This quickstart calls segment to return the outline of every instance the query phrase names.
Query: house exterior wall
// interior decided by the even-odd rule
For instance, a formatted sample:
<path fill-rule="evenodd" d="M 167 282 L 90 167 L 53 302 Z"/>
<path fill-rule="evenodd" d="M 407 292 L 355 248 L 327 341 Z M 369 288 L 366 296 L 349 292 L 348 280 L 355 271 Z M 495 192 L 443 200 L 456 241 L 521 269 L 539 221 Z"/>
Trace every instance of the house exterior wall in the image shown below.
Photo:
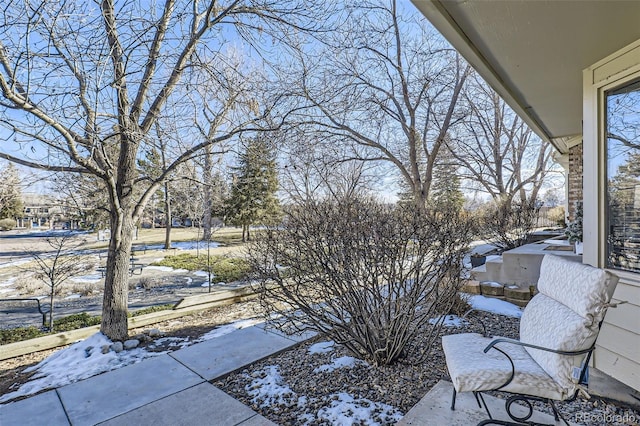
<path fill-rule="evenodd" d="M 569 168 L 567 182 L 567 203 L 567 214 L 569 221 L 573 221 L 575 218 L 575 205 L 577 201 L 583 201 L 583 143 L 579 143 L 569 148 Z"/>
<path fill-rule="evenodd" d="M 604 97 L 605 91 L 619 86 L 640 76 L 640 39 L 583 71 L 583 115 L 584 191 L 584 263 L 605 268 L 606 245 L 605 236 L 605 216 L 607 209 L 605 197 L 606 162 L 604 120 Z M 626 301 L 627 303 L 608 311 L 598 339 L 593 361 L 595 368 L 640 391 L 640 274 L 616 270 L 611 271 L 621 278 L 614 294 L 614 301 Z"/>

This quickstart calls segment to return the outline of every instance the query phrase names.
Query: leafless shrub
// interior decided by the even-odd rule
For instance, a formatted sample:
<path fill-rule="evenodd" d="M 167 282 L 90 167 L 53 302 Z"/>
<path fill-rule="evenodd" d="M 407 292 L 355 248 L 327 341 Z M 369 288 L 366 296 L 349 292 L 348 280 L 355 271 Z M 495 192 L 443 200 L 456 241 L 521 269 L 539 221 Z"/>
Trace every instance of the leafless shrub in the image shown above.
<path fill-rule="evenodd" d="M 261 290 L 261 303 L 268 313 L 279 312 L 284 316 L 274 324 L 283 329 L 310 329 L 325 333 L 356 355 L 376 365 L 390 364 L 406 355 L 412 341 L 418 333 L 426 333 L 432 342 L 441 323 L 430 324 L 429 319 L 448 313 L 459 289 L 462 258 L 472 231 L 466 218 L 456 213 L 430 211 L 419 213 L 407 207 L 384 205 L 374 201 L 361 199 L 308 203 L 288 210 L 283 227 L 268 229 L 249 248 L 249 257 Z"/>
<path fill-rule="evenodd" d="M 15 281 L 13 287 L 17 290 L 22 294 L 27 295 L 33 295 L 44 291 L 44 284 L 34 279 L 34 274 L 30 273 L 22 273 Z"/>
<path fill-rule="evenodd" d="M 530 235 L 536 229 L 538 217 L 539 207 L 534 199 L 530 201 L 499 201 L 484 209 L 482 213 L 483 218 L 482 222 L 484 231 L 490 241 L 502 251 L 513 249 L 527 243 Z"/>
<path fill-rule="evenodd" d="M 71 277 L 85 273 L 93 269 L 93 265 L 86 262 L 84 257 L 79 250 L 80 246 L 84 244 L 85 240 L 79 240 L 75 239 L 69 234 L 65 234 L 58 236 L 51 236 L 44 239 L 50 247 L 49 251 L 45 253 L 37 252 L 29 252 L 35 263 L 32 270 L 35 278 L 46 286 L 49 293 L 50 314 L 49 317 L 49 330 L 53 332 L 54 300 L 54 296 L 59 295 L 63 293 L 63 284 Z"/>
<path fill-rule="evenodd" d="M 158 283 L 154 279 L 147 277 L 142 277 L 138 282 L 138 286 L 143 288 L 144 290 L 148 291 L 158 286 Z"/>
<path fill-rule="evenodd" d="M 101 284 L 97 283 L 75 283 L 70 286 L 70 291 L 75 294 L 79 294 L 83 296 L 90 296 L 94 294 L 99 292 L 102 286 Z"/>
<path fill-rule="evenodd" d="M 454 296 L 453 301 L 449 310 L 450 314 L 461 316 L 471 309 L 471 305 L 469 303 L 469 295 L 464 293 L 459 292 Z"/>

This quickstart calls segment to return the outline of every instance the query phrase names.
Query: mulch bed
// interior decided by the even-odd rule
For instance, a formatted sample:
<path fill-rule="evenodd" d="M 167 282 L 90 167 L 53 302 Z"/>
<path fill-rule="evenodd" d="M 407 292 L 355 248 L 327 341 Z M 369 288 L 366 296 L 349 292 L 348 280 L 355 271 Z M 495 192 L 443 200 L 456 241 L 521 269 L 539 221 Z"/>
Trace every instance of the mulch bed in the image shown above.
<path fill-rule="evenodd" d="M 327 425 L 332 423 L 320 417 L 319 412 L 326 409 L 340 392 L 347 393 L 357 399 L 364 398 L 373 402 L 394 406 L 403 416 L 440 380 L 450 380 L 447 371 L 439 338 L 428 352 L 420 354 L 422 342 L 418 340 L 416 344 L 418 350 L 401 362 L 388 366 L 376 367 L 358 363 L 348 368 L 339 368 L 330 372 L 313 372 L 319 367 L 330 363 L 337 358 L 350 355 L 345 348 L 338 345 L 329 353 L 309 353 L 309 347 L 315 343 L 330 340 L 321 336 L 254 364 L 212 383 L 278 425 L 298 424 L 315 425 Z M 557 404 L 564 417 L 577 424 L 590 425 L 635 425 L 640 417 L 640 412 L 596 398 L 589 400 L 579 397 L 574 402 Z M 486 326 L 491 335 L 518 338 L 519 319 L 490 313 L 478 312 L 477 316 Z M 263 398 L 251 395 L 256 387 L 256 380 L 265 377 L 267 371 L 273 371 L 276 365 L 286 391 L 276 400 L 267 401 Z M 481 331 L 477 325 L 467 323 L 459 327 L 442 327 L 441 334 L 446 334 Z M 397 421 L 380 412 L 365 422 L 356 421 L 352 424 L 393 424 Z M 536 404 L 536 409 L 551 414 L 547 406 Z M 590 413 L 589 420 L 582 420 L 576 414 Z M 624 419 L 616 424 L 614 415 Z M 503 399 L 506 394 L 494 393 Z"/>

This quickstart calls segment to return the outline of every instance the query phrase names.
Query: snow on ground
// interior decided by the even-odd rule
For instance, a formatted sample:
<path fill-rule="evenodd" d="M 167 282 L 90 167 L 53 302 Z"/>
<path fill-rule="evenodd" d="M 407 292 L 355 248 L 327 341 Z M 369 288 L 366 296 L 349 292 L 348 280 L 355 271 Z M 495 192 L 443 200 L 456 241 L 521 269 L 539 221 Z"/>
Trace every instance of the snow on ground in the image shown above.
<path fill-rule="evenodd" d="M 327 341 L 323 342 L 315 343 L 308 348 L 308 353 L 311 354 L 319 354 L 332 352 L 334 350 L 335 342 L 333 341 Z"/>
<path fill-rule="evenodd" d="M 11 277 L 6 280 L 2 282 L 0 282 L 0 287 L 6 287 L 14 284 L 17 279 L 17 277 Z"/>
<path fill-rule="evenodd" d="M 318 419 L 326 420 L 331 424 L 338 424 L 342 425 L 355 424 L 365 424 L 373 426 L 384 424 L 394 423 L 398 421 L 402 418 L 402 413 L 397 409 L 389 405 L 372 401 L 365 398 L 355 398 L 349 394 L 340 391 L 340 393 L 327 396 L 327 400 L 331 400 L 331 405 L 320 409 L 317 414 Z"/>
<path fill-rule="evenodd" d="M 171 243 L 171 247 L 180 250 L 184 250 L 207 249 L 207 241 L 201 240 L 203 241 L 195 241 L 173 242 Z M 146 250 L 164 250 L 164 244 L 157 244 L 155 245 L 146 245 Z M 209 244 L 209 248 L 215 248 L 219 247 L 219 243 L 212 241 Z"/>
<path fill-rule="evenodd" d="M 444 319 L 442 321 L 442 325 L 448 327 L 459 327 L 466 323 L 463 319 L 455 315 L 445 315 Z M 440 321 L 442 317 L 435 317 L 437 318 L 433 318 L 429 319 L 429 323 L 433 325 Z"/>
<path fill-rule="evenodd" d="M 38 364 L 23 371 L 36 373 L 29 382 L 24 383 L 20 388 L 13 392 L 0 396 L 0 404 L 21 396 L 30 395 L 45 389 L 59 387 L 109 371 L 142 361 L 147 358 L 158 356 L 167 352 L 149 352 L 143 348 L 136 348 L 122 351 L 118 353 L 110 351 L 103 355 L 102 349 L 105 345 L 110 346 L 113 342 L 99 332 L 82 341 L 77 342 L 66 348 L 56 352 Z M 157 339 L 151 347 L 152 348 L 163 346 L 172 350 L 179 349 L 193 344 L 225 335 L 235 330 L 252 326 L 263 321 L 258 319 L 249 319 L 237 321 L 217 328 L 195 340 L 169 337 Z"/>
<path fill-rule="evenodd" d="M 301 424 L 316 423 L 316 419 L 327 421 L 331 424 L 347 425 L 352 424 L 362 424 L 374 426 L 382 424 L 388 424 L 398 422 L 402 417 L 402 413 L 396 408 L 389 405 L 372 401 L 365 398 L 355 398 L 350 394 L 342 392 L 335 394 L 327 395 L 322 401 L 330 401 L 330 405 L 322 407 L 316 414 L 308 412 L 299 419 Z M 288 386 L 281 376 L 278 365 L 272 365 L 252 374 L 252 382 L 245 388 L 253 403 L 262 407 L 276 407 L 280 405 L 296 405 L 303 410 L 310 402 L 317 403 L 315 399 L 310 400 L 305 396 L 300 396 Z"/>
<path fill-rule="evenodd" d="M 103 279 L 102 274 L 90 274 L 88 275 L 78 276 L 70 278 L 70 281 L 80 283 L 95 283 L 99 282 Z"/>
<path fill-rule="evenodd" d="M 322 365 L 314 369 L 313 373 L 331 372 L 339 368 L 352 368 L 359 364 L 365 365 L 367 364 L 363 361 L 350 356 L 343 356 L 332 360 L 331 364 Z"/>
<path fill-rule="evenodd" d="M 210 331 L 199 338 L 195 342 L 200 342 L 208 340 L 228 334 L 236 330 L 250 327 L 260 323 L 264 321 L 264 319 L 252 318 L 250 319 L 239 320 L 229 324 L 221 326 Z"/>
<path fill-rule="evenodd" d="M 63 299 L 68 300 L 78 299 L 82 296 L 79 294 L 71 294 L 67 296 Z"/>
<path fill-rule="evenodd" d="M 522 314 L 522 309 L 514 304 L 501 300 L 480 295 L 469 295 L 468 303 L 472 306 L 472 308 L 493 313 L 519 318 Z"/>
<path fill-rule="evenodd" d="M 16 289 L 10 286 L 15 285 L 17 278 L 17 277 L 13 276 L 15 277 L 11 277 L 6 280 L 2 282 L 0 282 L 0 294 L 12 293 L 12 292 L 16 291 Z"/>
<path fill-rule="evenodd" d="M 199 270 L 194 272 L 193 271 L 193 275 L 200 277 L 208 277 L 209 273 L 206 271 Z M 213 272 L 212 275 L 213 276 L 214 276 Z"/>
<path fill-rule="evenodd" d="M 298 396 L 289 386 L 285 384 L 278 367 L 273 365 L 267 366 L 263 369 L 253 374 L 253 380 L 245 389 L 250 397 L 252 397 L 252 402 L 261 407 L 267 407 L 281 405 L 290 405 L 300 402 Z M 302 401 L 306 402 L 306 398 Z"/>
<path fill-rule="evenodd" d="M 160 347 L 164 347 L 173 350 L 181 349 L 185 347 L 189 346 L 194 342 L 190 342 L 188 336 L 187 338 L 175 337 L 165 337 L 163 338 L 155 339 L 154 342 L 149 345 L 149 348 L 154 349 Z"/>
<path fill-rule="evenodd" d="M 185 273 L 189 272 L 188 270 L 184 269 L 175 269 L 171 267 L 165 266 L 158 266 L 153 265 L 149 266 L 145 266 L 145 269 L 153 270 L 162 272 L 179 273 Z"/>
<path fill-rule="evenodd" d="M 16 266 L 20 266 L 30 262 L 33 259 L 27 258 L 22 258 L 24 259 L 20 259 L 13 261 L 0 264 L 0 268 L 12 267 Z"/>
<path fill-rule="evenodd" d="M 18 390 L 1 396 L 0 403 L 22 396 L 35 393 L 47 388 L 60 387 L 99 374 L 139 362 L 146 358 L 157 356 L 162 352 L 148 352 L 140 348 L 124 351 L 117 353 L 110 351 L 105 354 L 102 353 L 102 347 L 112 345 L 111 341 L 101 333 L 96 333 L 88 338 L 55 353 L 38 364 L 25 370 L 25 372 L 36 372 L 29 382 L 23 384 Z"/>

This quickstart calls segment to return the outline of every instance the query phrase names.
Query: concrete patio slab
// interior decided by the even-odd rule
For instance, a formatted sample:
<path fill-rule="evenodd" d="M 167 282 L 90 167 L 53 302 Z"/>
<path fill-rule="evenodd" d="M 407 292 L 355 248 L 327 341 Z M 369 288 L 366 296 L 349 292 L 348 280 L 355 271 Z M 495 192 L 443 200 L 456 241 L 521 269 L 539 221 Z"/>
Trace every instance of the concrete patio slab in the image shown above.
<path fill-rule="evenodd" d="M 472 393 L 468 392 L 457 395 L 455 411 L 450 409 L 453 386 L 450 382 L 440 381 L 396 424 L 400 426 L 444 425 L 453 426 L 470 426 L 488 418 L 484 409 L 479 407 Z M 506 420 L 510 419 L 504 411 L 504 400 L 485 395 L 485 400 L 494 418 Z M 535 411 L 530 420 L 534 422 L 561 425 L 561 421 L 555 424 L 553 416 Z M 528 411 L 522 407 L 512 410 L 518 415 L 525 415 Z"/>
<path fill-rule="evenodd" d="M 244 328 L 214 339 L 212 339 L 174 352 L 169 355 L 174 358 L 207 380 L 213 380 L 246 365 L 278 352 L 296 344 L 296 342 L 292 340 L 273 333 L 267 332 L 257 327 Z"/>
<path fill-rule="evenodd" d="M 125 413 L 159 399 L 191 387 L 204 381 L 203 379 L 166 354 L 151 359 L 90 378 L 58 389 L 59 396 L 72 424 L 77 425 L 92 425 L 112 418 Z"/>
<path fill-rule="evenodd" d="M 103 426 L 129 425 L 146 426 L 168 425 L 179 426 L 203 425 L 234 426 L 240 424 L 245 425 L 247 421 L 258 422 L 250 424 L 273 424 L 249 408 L 209 383 L 205 382 L 171 395 L 102 423 Z"/>
<path fill-rule="evenodd" d="M 52 390 L 23 400 L 0 406 L 0 425 L 5 426 L 17 425 L 26 426 L 38 426 L 42 425 L 59 426 L 70 424 L 65 413 L 63 406 L 55 390 Z"/>

